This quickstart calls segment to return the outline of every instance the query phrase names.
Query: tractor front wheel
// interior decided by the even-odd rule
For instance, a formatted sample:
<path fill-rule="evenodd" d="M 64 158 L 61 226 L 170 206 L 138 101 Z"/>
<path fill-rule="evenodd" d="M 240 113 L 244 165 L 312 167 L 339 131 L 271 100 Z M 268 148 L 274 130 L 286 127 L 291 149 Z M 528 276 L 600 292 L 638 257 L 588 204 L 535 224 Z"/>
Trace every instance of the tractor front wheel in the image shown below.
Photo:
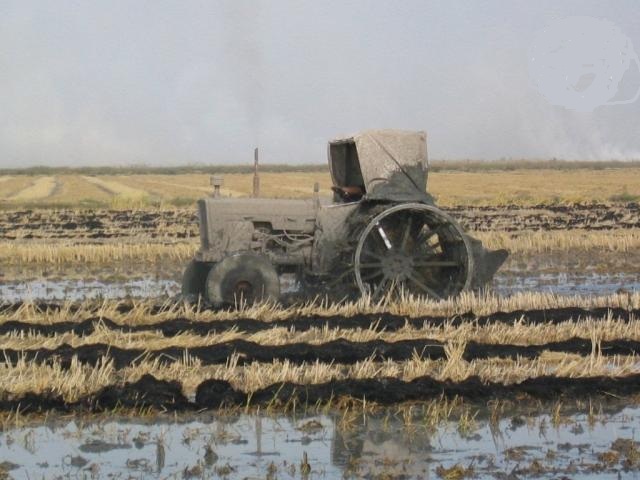
<path fill-rule="evenodd" d="M 195 260 L 191 260 L 184 271 L 182 282 L 182 297 L 188 302 L 197 302 L 200 297 L 204 297 L 205 293 L 206 282 L 207 276 L 211 268 L 210 264 L 199 262 Z"/>
<path fill-rule="evenodd" d="M 206 298 L 214 307 L 249 305 L 263 301 L 277 301 L 280 297 L 280 285 L 278 273 L 268 258 L 254 253 L 239 253 L 225 258 L 214 266 L 208 274 L 206 282 Z"/>

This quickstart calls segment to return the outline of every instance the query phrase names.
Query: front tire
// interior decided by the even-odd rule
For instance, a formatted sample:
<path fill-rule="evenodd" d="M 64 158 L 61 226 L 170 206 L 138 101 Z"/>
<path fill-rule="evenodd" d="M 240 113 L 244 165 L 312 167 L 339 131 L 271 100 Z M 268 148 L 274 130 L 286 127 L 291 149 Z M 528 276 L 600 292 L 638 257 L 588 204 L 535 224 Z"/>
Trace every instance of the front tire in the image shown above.
<path fill-rule="evenodd" d="M 191 260 L 184 271 L 182 283 L 182 297 L 188 302 L 196 302 L 205 295 L 206 282 L 208 274 L 211 268 L 209 264 L 204 263 Z"/>
<path fill-rule="evenodd" d="M 263 301 L 278 301 L 280 297 L 280 285 L 278 273 L 268 258 L 254 253 L 239 253 L 225 258 L 214 266 L 208 274 L 206 284 L 206 298 L 214 307 L 250 305 Z"/>

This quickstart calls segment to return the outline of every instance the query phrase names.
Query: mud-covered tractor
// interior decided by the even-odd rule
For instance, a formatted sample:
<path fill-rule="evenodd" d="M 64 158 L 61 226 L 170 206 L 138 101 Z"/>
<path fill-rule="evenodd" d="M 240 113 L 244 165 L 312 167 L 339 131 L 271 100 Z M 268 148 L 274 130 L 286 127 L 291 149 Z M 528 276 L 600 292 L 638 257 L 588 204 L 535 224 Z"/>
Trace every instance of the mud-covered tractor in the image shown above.
<path fill-rule="evenodd" d="M 465 290 L 481 287 L 488 282 L 507 257 L 506 250 L 489 251 L 477 240 L 466 234 L 452 217 L 435 206 L 434 200 L 426 191 L 428 167 L 425 133 L 391 130 L 375 130 L 329 141 L 328 155 L 334 199 L 320 200 L 316 190 L 312 199 L 227 198 L 217 194 L 198 202 L 201 246 L 183 274 L 183 295 L 188 299 L 201 298 L 213 305 L 218 306 L 265 300 L 279 301 L 286 294 L 305 296 L 325 295 L 332 299 L 354 298 L 368 294 L 372 299 L 390 298 L 401 292 L 438 299 L 454 296 Z"/>

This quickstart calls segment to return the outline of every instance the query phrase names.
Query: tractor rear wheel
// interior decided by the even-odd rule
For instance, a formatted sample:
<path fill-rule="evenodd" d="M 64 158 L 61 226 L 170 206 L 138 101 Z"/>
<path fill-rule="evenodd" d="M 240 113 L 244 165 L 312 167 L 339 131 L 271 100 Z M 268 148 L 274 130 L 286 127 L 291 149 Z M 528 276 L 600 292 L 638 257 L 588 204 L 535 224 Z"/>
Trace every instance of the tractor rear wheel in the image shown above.
<path fill-rule="evenodd" d="M 278 273 L 268 258 L 254 253 L 239 253 L 225 258 L 214 266 L 208 274 L 206 282 L 206 298 L 214 307 L 229 306 L 238 306 L 249 305 L 263 301 L 277 301 L 280 296 L 280 285 Z"/>
<path fill-rule="evenodd" d="M 357 285 L 362 295 L 369 295 L 375 300 L 402 292 L 438 300 L 456 295 L 471 286 L 474 267 L 472 248 L 467 237 L 452 217 L 434 206 L 416 203 L 392 206 L 375 215 L 366 225 L 360 234 L 354 257 L 354 271 Z"/>

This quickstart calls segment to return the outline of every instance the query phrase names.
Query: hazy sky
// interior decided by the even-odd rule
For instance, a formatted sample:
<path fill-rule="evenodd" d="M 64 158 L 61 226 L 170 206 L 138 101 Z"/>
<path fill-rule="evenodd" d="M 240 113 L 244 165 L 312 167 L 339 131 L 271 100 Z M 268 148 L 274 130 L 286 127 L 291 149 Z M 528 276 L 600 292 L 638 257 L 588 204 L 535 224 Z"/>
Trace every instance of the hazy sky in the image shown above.
<path fill-rule="evenodd" d="M 506 1 L 237 1 L 142 0 L 66 1 L 0 0 L 0 167 L 39 165 L 124 165 L 128 164 L 249 163 L 254 145 L 260 145 L 264 163 L 315 163 L 325 161 L 326 141 L 331 137 L 368 128 L 427 129 L 432 158 L 640 158 L 640 104 L 599 107 L 588 114 L 550 105 L 530 84 L 528 76 L 528 51 L 537 31 L 554 18 L 581 15 L 605 18 L 617 24 L 640 53 L 640 5 L 637 0 Z"/>

